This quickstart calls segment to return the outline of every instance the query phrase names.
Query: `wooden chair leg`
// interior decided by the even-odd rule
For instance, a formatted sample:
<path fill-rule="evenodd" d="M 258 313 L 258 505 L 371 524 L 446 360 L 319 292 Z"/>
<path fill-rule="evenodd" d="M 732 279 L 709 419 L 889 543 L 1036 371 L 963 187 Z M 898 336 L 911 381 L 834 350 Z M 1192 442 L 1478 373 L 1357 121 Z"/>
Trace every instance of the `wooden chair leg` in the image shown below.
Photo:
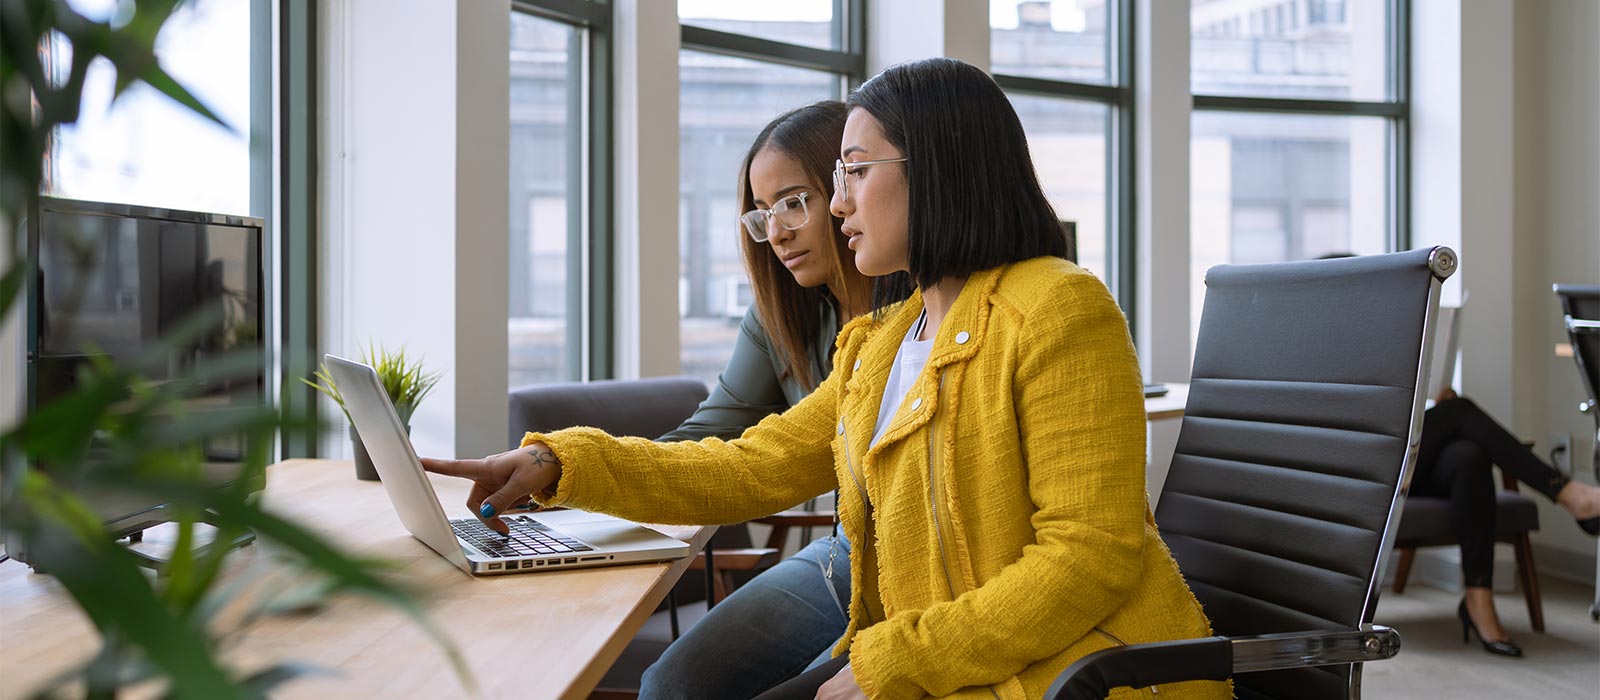
<path fill-rule="evenodd" d="M 1392 589 L 1395 594 L 1402 594 L 1406 586 L 1410 571 L 1414 561 L 1416 551 L 1414 547 L 1399 548 L 1400 558 L 1395 572 Z"/>
<path fill-rule="evenodd" d="M 1530 537 L 1526 531 L 1516 536 L 1513 542 L 1519 578 L 1523 588 L 1531 625 L 1536 632 L 1543 633 L 1545 628 L 1542 610 L 1542 600 Z"/>
<path fill-rule="evenodd" d="M 712 588 L 712 592 L 715 602 L 720 602 L 727 597 L 732 588 L 730 572 L 725 569 L 713 575 L 709 574 L 713 582 Z"/>

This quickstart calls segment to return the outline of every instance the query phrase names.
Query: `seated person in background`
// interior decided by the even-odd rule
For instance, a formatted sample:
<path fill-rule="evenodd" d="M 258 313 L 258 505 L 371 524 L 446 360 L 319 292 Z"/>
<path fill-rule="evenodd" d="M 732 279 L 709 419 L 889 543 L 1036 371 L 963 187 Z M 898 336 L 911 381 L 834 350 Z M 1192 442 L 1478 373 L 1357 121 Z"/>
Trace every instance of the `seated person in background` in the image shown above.
<path fill-rule="evenodd" d="M 780 115 L 760 131 L 743 160 L 738 180 L 739 223 L 733 224 L 756 300 L 743 319 L 735 348 L 713 391 L 688 420 L 659 440 L 733 439 L 765 417 L 789 409 L 811 393 L 832 369 L 831 356 L 841 323 L 869 310 L 872 282 L 855 268 L 854 253 L 840 234 L 841 221 L 827 210 L 833 194 L 832 171 L 848 110 L 843 102 L 823 100 Z M 669 647 L 643 677 L 640 700 L 727 698 L 750 698 L 826 660 L 846 628 L 850 583 L 848 539 L 820 538 L 735 591 Z"/>
<path fill-rule="evenodd" d="M 1469 399 L 1461 398 L 1447 385 L 1435 399 L 1435 405 L 1425 412 L 1417 465 L 1410 486 L 1409 494 L 1450 499 L 1453 529 L 1459 542 L 1465 592 L 1457 611 L 1465 637 L 1469 629 L 1477 633 L 1484 649 L 1493 655 L 1522 656 L 1522 651 L 1505 632 L 1497 616 L 1492 595 L 1492 578 L 1497 504 L 1491 467 L 1496 464 L 1507 474 L 1532 488 L 1572 513 L 1580 528 L 1591 535 L 1600 534 L 1600 487 L 1573 481 L 1537 458 L 1532 451 Z M 1350 252 L 1324 254 L 1320 259 L 1354 257 Z"/>
<path fill-rule="evenodd" d="M 1458 610 L 1465 636 L 1468 628 L 1476 632 L 1486 652 L 1521 657 L 1521 649 L 1507 636 L 1496 614 L 1492 591 L 1496 498 L 1491 466 L 1497 464 L 1505 472 L 1566 509 L 1590 535 L 1600 534 L 1600 487 L 1572 480 L 1537 458 L 1531 450 L 1470 400 L 1459 396 L 1447 387 L 1436 399 L 1436 404 L 1425 412 L 1418 460 L 1410 494 L 1451 499 L 1452 523 L 1460 545 L 1465 594 Z"/>
<path fill-rule="evenodd" d="M 475 480 L 470 506 L 497 530 L 505 528 L 495 514 L 525 496 L 652 523 L 734 523 L 840 488 L 840 524 L 853 543 L 849 625 L 829 661 L 763 694 L 771 698 L 1040 697 L 1056 676 L 1077 658 L 1114 645 L 1208 636 L 1210 626 L 1153 525 L 1145 493 L 1145 422 L 1139 369 L 1124 315 L 1099 279 L 1066 261 L 1061 225 L 1040 188 L 1020 120 L 998 85 L 982 69 L 940 57 L 892 66 L 854 91 L 834 176 L 833 213 L 840 218 L 858 269 L 875 280 L 874 313 L 848 322 L 838 337 L 832 372 L 811 395 L 783 414 L 766 418 L 736 439 L 667 443 L 612 437 L 588 427 L 526 436 L 521 448 L 483 459 L 423 461 L 431 471 Z M 1160 698 L 1228 698 L 1226 682 L 1163 685 Z"/>

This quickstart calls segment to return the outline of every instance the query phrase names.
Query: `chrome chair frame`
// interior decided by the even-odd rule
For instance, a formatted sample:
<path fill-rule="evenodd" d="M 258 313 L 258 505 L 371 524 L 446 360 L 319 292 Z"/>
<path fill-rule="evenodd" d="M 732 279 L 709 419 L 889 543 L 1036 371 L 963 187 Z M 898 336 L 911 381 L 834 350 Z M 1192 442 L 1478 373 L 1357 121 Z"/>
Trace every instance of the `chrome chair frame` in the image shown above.
<path fill-rule="evenodd" d="M 1399 651 L 1402 639 L 1396 630 L 1371 623 L 1398 528 L 1402 508 L 1418 458 L 1441 284 L 1457 270 L 1459 260 L 1452 249 L 1443 246 L 1432 249 L 1427 264 L 1432 276 L 1427 298 L 1407 445 L 1362 610 L 1363 624 L 1357 629 L 1338 629 L 1233 637 L 1217 636 L 1208 638 L 1132 645 L 1103 650 L 1083 657 L 1062 672 L 1044 695 L 1049 700 L 1101 700 L 1115 687 L 1140 687 L 1194 680 L 1227 680 L 1235 674 L 1332 665 L 1354 664 L 1345 693 L 1350 700 L 1360 699 L 1361 663 L 1393 658 Z"/>

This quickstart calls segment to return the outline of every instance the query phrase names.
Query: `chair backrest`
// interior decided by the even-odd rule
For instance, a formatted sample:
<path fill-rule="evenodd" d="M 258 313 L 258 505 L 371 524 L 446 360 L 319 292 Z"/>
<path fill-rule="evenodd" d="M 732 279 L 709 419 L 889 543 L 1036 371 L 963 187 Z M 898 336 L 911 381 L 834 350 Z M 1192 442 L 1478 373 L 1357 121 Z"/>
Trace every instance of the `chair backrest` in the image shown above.
<path fill-rule="evenodd" d="M 691 415 L 708 394 L 705 384 L 695 377 L 678 377 L 544 384 L 513 389 L 509 396 L 509 439 L 511 447 L 517 446 L 526 431 L 546 432 L 576 426 L 596 427 L 616 436 L 655 438 L 676 428 Z"/>
<path fill-rule="evenodd" d="M 1574 349 L 1574 358 L 1586 383 L 1590 400 L 1600 401 L 1600 333 L 1574 333 L 1568 333 Z M 1567 285 L 1559 284 L 1554 286 L 1554 290 L 1561 302 L 1563 313 L 1568 319 L 1579 320 L 1600 321 L 1600 285 Z M 1600 421 L 1600 413 L 1596 413 L 1597 421 Z"/>
<path fill-rule="evenodd" d="M 1155 515 L 1164 538 L 1218 634 L 1231 636 L 1351 628 L 1370 622 L 1386 559 L 1397 528 L 1403 478 L 1415 462 L 1440 283 L 1455 270 L 1455 254 L 1446 247 L 1385 255 L 1274 264 L 1221 266 L 1210 269 L 1188 398 L 1175 454 Z M 1234 684 L 1239 698 L 1343 698 L 1359 688 L 1359 665 L 1239 675 Z"/>

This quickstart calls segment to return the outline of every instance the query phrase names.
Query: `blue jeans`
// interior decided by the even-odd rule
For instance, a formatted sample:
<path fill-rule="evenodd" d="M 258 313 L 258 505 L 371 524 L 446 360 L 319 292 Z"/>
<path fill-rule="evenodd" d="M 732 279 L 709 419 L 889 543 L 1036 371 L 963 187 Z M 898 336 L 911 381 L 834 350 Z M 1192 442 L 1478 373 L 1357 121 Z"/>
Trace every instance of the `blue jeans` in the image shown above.
<path fill-rule="evenodd" d="M 833 548 L 832 593 L 823 572 L 830 558 L 830 537 L 819 539 L 737 589 L 671 645 L 643 675 L 640 700 L 714 700 L 751 698 L 830 659 L 832 647 L 845 632 L 850 598 L 849 542 L 841 536 Z"/>

